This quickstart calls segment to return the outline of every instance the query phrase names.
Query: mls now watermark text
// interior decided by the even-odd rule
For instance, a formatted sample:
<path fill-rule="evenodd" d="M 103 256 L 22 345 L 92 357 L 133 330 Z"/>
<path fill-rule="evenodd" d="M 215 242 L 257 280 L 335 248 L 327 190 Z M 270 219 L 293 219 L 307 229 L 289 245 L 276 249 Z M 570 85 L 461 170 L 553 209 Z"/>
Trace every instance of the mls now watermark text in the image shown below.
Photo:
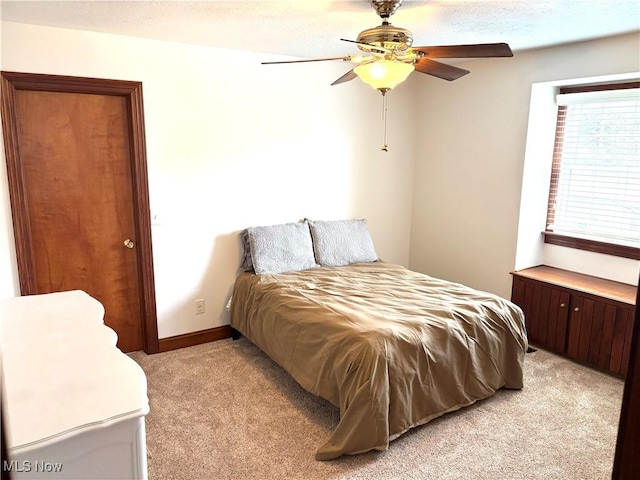
<path fill-rule="evenodd" d="M 39 472 L 54 473 L 61 472 L 64 464 L 57 462 L 35 461 L 11 461 L 3 460 L 3 471 L 8 472 L 13 472 L 17 473 L 22 472 Z"/>

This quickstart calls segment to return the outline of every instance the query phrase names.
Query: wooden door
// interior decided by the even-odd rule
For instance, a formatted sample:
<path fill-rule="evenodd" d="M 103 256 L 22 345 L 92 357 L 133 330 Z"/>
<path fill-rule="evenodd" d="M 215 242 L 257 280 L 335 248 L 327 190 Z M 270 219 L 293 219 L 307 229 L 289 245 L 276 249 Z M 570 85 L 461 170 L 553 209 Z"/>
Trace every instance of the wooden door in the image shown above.
<path fill-rule="evenodd" d="M 105 323 L 118 333 L 118 346 L 126 352 L 144 349 L 149 352 L 157 351 L 157 329 L 155 311 L 144 140 L 138 132 L 143 132 L 140 83 L 134 82 L 117 82 L 104 80 L 3 73 L 3 116 L 11 197 L 22 295 L 79 289 L 98 299 L 105 306 Z M 136 91 L 139 105 L 135 109 L 132 91 Z"/>
<path fill-rule="evenodd" d="M 613 480 L 623 480 L 636 479 L 640 477 L 638 466 L 638 452 L 640 452 L 640 410 L 640 307 L 640 290 L 636 289 L 636 307 L 632 317 L 632 336 L 628 364 L 628 374 L 625 383 L 616 448 L 612 477 Z"/>

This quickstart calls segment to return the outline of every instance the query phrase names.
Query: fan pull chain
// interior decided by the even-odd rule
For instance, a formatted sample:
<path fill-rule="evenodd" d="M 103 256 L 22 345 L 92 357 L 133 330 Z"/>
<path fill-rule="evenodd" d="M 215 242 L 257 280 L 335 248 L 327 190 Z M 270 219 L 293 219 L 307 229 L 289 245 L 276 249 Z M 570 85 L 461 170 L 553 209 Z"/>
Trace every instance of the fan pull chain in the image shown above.
<path fill-rule="evenodd" d="M 388 152 L 387 137 L 387 102 L 386 91 L 382 90 L 383 103 L 382 106 L 383 110 L 382 111 L 382 117 L 384 125 L 383 144 L 380 151 Z"/>

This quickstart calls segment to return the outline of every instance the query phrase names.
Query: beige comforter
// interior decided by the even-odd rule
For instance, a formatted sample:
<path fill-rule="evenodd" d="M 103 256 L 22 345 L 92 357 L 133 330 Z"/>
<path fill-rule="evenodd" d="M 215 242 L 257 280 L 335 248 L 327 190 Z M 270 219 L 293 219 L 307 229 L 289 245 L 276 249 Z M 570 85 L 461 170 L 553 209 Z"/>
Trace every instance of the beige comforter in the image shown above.
<path fill-rule="evenodd" d="M 356 454 L 374 449 L 387 450 L 390 441 L 414 427 L 491 395 L 501 387 L 519 389 L 523 387 L 523 364 L 527 343 L 522 311 L 512 303 L 494 295 L 411 271 L 401 266 L 379 262 L 274 275 L 240 274 L 235 284 L 231 308 L 231 325 L 278 363 L 306 390 L 329 401 L 340 408 L 340 421 L 331 437 L 316 453 L 317 460 L 329 460 L 345 454 Z"/>

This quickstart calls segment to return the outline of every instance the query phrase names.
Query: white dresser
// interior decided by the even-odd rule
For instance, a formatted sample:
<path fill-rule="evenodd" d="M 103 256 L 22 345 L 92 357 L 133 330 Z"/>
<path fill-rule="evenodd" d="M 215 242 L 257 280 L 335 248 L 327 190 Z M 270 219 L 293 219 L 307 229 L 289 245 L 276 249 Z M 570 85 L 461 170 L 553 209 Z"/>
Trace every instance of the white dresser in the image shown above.
<path fill-rule="evenodd" d="M 35 295 L 8 299 L 0 301 L 0 349 L 3 377 L 2 411 L 7 439 L 9 462 L 0 467 L 10 471 L 14 479 L 147 479 L 145 417 L 149 411 L 146 378 L 140 366 L 117 348 L 115 332 L 103 324 L 104 308 L 98 301 L 80 290 L 42 295 Z"/>

